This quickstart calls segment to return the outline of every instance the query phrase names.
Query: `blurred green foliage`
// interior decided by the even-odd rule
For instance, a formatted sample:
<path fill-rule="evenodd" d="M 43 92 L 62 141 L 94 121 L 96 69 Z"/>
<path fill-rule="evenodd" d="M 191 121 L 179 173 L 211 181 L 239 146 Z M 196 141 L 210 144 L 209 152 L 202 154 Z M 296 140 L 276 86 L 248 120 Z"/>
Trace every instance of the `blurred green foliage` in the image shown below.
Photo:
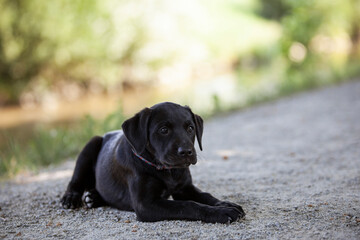
<path fill-rule="evenodd" d="M 0 0 L 0 105 L 18 103 L 25 92 L 32 92 L 36 99 L 47 91 L 57 91 L 60 86 L 71 82 L 77 84 L 86 91 L 95 87 L 105 92 L 126 81 L 151 81 L 156 78 L 160 69 L 178 62 L 197 63 L 211 59 L 224 58 L 225 62 L 233 60 L 237 53 L 248 51 L 254 46 L 266 42 L 257 36 L 264 26 L 263 34 L 272 42 L 277 36 L 277 27 L 267 23 L 251 13 L 255 6 L 253 0 L 233 1 L 180 1 L 176 2 L 162 0 L 148 1 L 84 0 L 71 1 L 65 0 L 54 1 L 38 0 L 29 1 L 15 0 Z"/>
<path fill-rule="evenodd" d="M 89 81 L 93 77 L 87 72 L 82 70 L 83 64 L 96 64 L 104 54 L 103 47 L 105 38 L 97 38 L 92 26 L 88 21 L 95 18 L 106 21 L 106 14 L 101 12 L 96 0 L 84 1 L 52 1 L 36 0 L 32 1 L 12 0 L 0 0 L 0 92 L 3 96 L 1 100 L 12 103 L 18 101 L 21 94 L 32 82 L 43 82 L 44 87 L 62 79 L 70 79 L 74 81 Z"/>
<path fill-rule="evenodd" d="M 66 96 L 66 90 L 60 89 L 67 84 L 74 83 L 85 92 L 94 90 L 106 92 L 116 89 L 125 82 L 158 80 L 161 71 L 176 64 L 188 65 L 183 72 L 175 72 L 171 75 L 182 74 L 190 68 L 196 72 L 198 66 L 205 62 L 215 62 L 233 67 L 239 78 L 239 88 L 257 89 L 256 93 L 266 86 L 277 89 L 274 94 L 318 85 L 357 74 L 359 56 L 360 14 L 359 0 L 306 0 L 302 1 L 288 0 L 218 0 L 176 1 L 156 0 L 152 1 L 82 0 L 73 1 L 63 0 L 54 1 L 36 0 L 31 1 L 13 0 L 0 0 L 0 105 L 15 103 L 19 103 L 26 92 L 32 93 L 32 98 L 39 102 L 46 91 L 60 92 L 60 98 Z M 218 93 L 209 93 L 209 101 L 212 97 Z M 223 100 L 218 96 L 220 105 Z"/>
<path fill-rule="evenodd" d="M 306 0 L 302 1 L 290 0 L 260 0 L 256 11 L 259 15 L 267 19 L 278 22 L 281 26 L 281 36 L 277 41 L 269 45 L 256 48 L 249 53 L 239 56 L 238 77 L 240 84 L 245 86 L 246 91 L 250 94 L 249 101 L 267 99 L 281 95 L 349 79 L 360 74 L 360 0 L 336 0 L 332 1 L 320 0 Z"/>

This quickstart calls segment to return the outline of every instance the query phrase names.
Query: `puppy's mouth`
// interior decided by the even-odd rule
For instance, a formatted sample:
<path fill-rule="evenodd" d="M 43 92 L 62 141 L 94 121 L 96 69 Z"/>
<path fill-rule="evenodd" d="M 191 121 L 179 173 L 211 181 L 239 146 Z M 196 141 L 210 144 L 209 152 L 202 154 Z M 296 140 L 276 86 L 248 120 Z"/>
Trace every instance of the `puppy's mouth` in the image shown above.
<path fill-rule="evenodd" d="M 196 157 L 192 158 L 180 159 L 174 158 L 170 156 L 161 161 L 161 162 L 165 167 L 170 168 L 187 168 L 191 165 L 195 165 L 197 161 Z"/>
<path fill-rule="evenodd" d="M 191 165 L 190 163 L 180 164 L 174 164 L 164 163 L 164 166 L 168 168 L 186 168 L 190 166 Z"/>

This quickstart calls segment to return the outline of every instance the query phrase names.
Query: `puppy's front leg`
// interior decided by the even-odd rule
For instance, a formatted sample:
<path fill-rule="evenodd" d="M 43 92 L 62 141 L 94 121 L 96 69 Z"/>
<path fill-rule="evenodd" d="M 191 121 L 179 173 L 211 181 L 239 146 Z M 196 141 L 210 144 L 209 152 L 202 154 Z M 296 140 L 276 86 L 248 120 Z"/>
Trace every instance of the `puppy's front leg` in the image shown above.
<path fill-rule="evenodd" d="M 196 221 L 198 220 L 209 223 L 229 223 L 235 221 L 240 218 L 241 214 L 237 209 L 233 208 L 222 208 L 210 206 L 194 202 L 195 201 L 181 201 L 171 200 L 160 199 L 150 202 L 144 202 L 140 203 L 135 207 L 135 211 L 137 215 L 138 220 L 141 221 L 150 222 L 166 220 L 191 220 Z"/>
<path fill-rule="evenodd" d="M 230 202 L 226 201 L 222 201 L 212 196 L 210 193 L 204 192 L 197 188 L 192 184 L 189 184 L 180 190 L 176 193 L 172 195 L 175 200 L 193 200 L 193 201 L 212 206 L 223 207 L 232 208 L 236 208 L 241 213 L 240 218 L 242 218 L 245 216 L 245 212 L 243 211 L 242 207 L 237 204 Z"/>
<path fill-rule="evenodd" d="M 165 220 L 192 220 L 196 221 L 199 220 L 210 223 L 226 223 L 235 221 L 243 215 L 237 208 L 223 208 L 207 205 L 192 201 L 170 200 L 161 198 L 161 191 L 162 193 L 161 183 L 153 179 L 140 178 L 130 184 L 130 191 L 133 207 L 136 213 L 138 220 L 141 221 L 151 222 Z"/>

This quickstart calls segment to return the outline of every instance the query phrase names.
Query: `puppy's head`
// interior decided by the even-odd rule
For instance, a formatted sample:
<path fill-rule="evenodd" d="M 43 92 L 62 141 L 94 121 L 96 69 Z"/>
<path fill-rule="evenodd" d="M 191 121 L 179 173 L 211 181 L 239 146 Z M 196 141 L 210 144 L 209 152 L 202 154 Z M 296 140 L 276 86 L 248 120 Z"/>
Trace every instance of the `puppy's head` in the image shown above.
<path fill-rule="evenodd" d="M 186 167 L 197 162 L 196 152 L 194 146 L 196 136 L 201 151 L 202 149 L 202 144 L 201 142 L 203 130 L 203 121 L 201 117 L 193 113 L 189 107 L 184 107 L 177 104 L 167 102 L 154 105 L 153 107 L 144 109 L 131 118 L 125 121 L 122 126 L 125 136 L 129 143 L 138 154 L 142 154 L 146 150 L 165 166 L 175 168 L 179 168 Z"/>

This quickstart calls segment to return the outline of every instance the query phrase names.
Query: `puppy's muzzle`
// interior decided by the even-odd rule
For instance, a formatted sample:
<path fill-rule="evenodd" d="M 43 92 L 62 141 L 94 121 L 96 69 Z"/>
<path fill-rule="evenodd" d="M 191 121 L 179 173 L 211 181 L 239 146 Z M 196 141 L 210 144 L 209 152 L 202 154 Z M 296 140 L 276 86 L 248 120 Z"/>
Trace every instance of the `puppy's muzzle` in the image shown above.
<path fill-rule="evenodd" d="M 196 164 L 197 161 L 196 156 L 195 150 L 193 148 L 179 147 L 177 150 L 177 156 L 182 159 L 183 162 L 188 166 L 192 164 Z"/>
<path fill-rule="evenodd" d="M 191 148 L 187 148 L 179 147 L 177 153 L 179 157 L 191 157 L 193 154 L 193 150 Z"/>

